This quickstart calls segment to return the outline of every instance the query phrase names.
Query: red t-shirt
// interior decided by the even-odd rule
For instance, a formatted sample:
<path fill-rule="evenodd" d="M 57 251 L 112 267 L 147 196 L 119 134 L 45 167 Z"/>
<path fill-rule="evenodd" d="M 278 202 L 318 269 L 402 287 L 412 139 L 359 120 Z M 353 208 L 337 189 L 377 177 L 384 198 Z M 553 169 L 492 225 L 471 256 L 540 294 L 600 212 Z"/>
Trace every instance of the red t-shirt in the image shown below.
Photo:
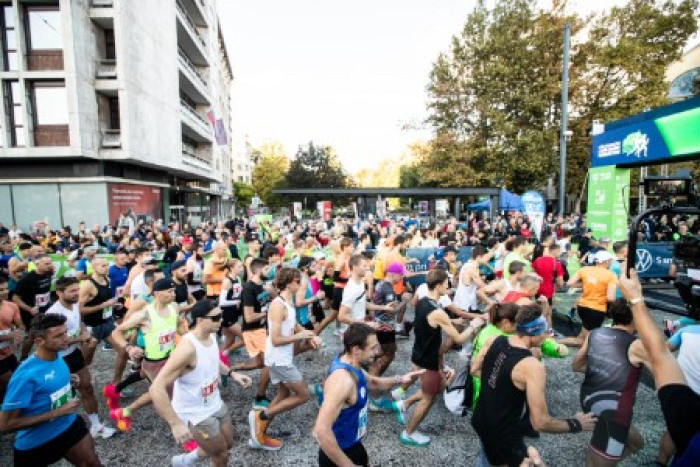
<path fill-rule="evenodd" d="M 543 295 L 549 299 L 553 297 L 555 290 L 554 283 L 555 277 L 563 277 L 563 269 L 561 263 L 551 256 L 543 256 L 536 259 L 532 264 L 532 270 L 542 278 L 538 292 L 538 295 Z"/>
<path fill-rule="evenodd" d="M 522 292 L 514 290 L 510 290 L 503 299 L 502 302 L 505 303 L 516 303 L 519 299 L 524 298 L 528 298 L 530 297 L 526 294 Z"/>

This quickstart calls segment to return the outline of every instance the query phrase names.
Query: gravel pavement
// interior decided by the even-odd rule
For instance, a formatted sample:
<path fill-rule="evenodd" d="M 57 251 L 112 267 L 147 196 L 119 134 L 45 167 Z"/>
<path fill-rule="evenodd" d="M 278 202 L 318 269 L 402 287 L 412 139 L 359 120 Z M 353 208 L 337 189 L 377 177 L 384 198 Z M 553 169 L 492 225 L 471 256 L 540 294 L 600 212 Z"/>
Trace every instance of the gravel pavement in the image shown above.
<path fill-rule="evenodd" d="M 405 447 L 397 439 L 401 429 L 393 414 L 371 413 L 364 443 L 369 454 L 371 465 L 380 466 L 474 465 L 478 453 L 478 438 L 469 424 L 469 417 L 461 417 L 448 413 L 440 398 L 419 429 L 434 439 L 428 448 Z M 245 390 L 229 383 L 222 393 L 235 426 L 236 436 L 229 463 L 233 466 L 316 466 L 318 446 L 310 434 L 318 408 L 314 400 L 275 419 L 268 430 L 273 434 L 279 434 L 286 444 L 279 452 L 266 452 L 250 449 L 247 445 L 248 435 L 247 414 L 251 406 L 254 389 Z M 170 465 L 170 457 L 181 452 L 174 442 L 168 427 L 157 415 L 151 406 L 135 414 L 131 432 L 96 442 L 98 454 L 104 466 L 147 466 L 152 467 Z M 553 416 L 570 416 L 580 409 L 578 396 L 582 375 L 570 371 L 573 354 L 564 359 L 546 359 L 547 376 L 547 399 L 550 412 Z M 660 437 L 664 429 L 664 423 L 655 394 L 648 386 L 639 385 L 633 422 L 642 432 L 646 446 L 640 453 L 629 458 L 623 465 L 653 465 Z M 553 466 L 578 466 L 584 463 L 585 449 L 590 433 L 556 435 L 544 434 L 532 442 L 540 451 L 547 464 Z M 338 338 L 332 336 L 332 326 L 323 334 L 325 348 L 296 357 L 296 363 L 308 383 L 319 381 L 325 374 L 332 359 L 342 349 Z M 97 390 L 103 386 L 112 373 L 113 352 L 99 349 L 93 365 L 93 379 Z M 399 341 L 397 357 L 388 372 L 389 376 L 409 371 L 409 358 L 412 344 L 412 339 Z M 0 441 L 0 465 L 10 465 L 12 436 L 4 436 Z M 456 352 L 449 352 L 446 361 L 451 367 L 458 367 L 462 364 Z M 573 298 L 562 294 L 556 305 L 564 312 Z M 136 384 L 136 395 L 122 400 L 128 402 L 148 388 L 145 382 Z M 659 323 L 672 315 L 654 311 L 654 316 Z M 100 397 L 100 417 L 106 417 L 104 399 Z M 244 355 L 233 356 L 232 361 L 244 360 Z M 251 372 L 255 384 L 258 372 Z M 410 309 L 406 318 L 411 319 Z"/>

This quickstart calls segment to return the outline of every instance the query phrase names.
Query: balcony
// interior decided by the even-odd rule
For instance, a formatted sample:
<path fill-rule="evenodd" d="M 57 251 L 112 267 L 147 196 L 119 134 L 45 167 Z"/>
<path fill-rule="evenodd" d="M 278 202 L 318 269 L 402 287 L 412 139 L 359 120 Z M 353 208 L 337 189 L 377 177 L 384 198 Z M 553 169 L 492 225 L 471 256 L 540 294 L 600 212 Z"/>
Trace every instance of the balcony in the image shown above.
<path fill-rule="evenodd" d="M 32 50 L 27 53 L 27 64 L 28 70 L 33 71 L 64 70 L 63 50 Z"/>
<path fill-rule="evenodd" d="M 193 107 L 183 100 L 181 100 L 181 121 L 183 125 L 183 134 L 198 142 L 207 143 L 212 143 L 213 134 L 211 126 Z"/>
<path fill-rule="evenodd" d="M 181 0 L 182 6 L 185 11 L 189 14 L 192 19 L 194 23 L 201 27 L 208 27 L 207 14 L 207 10 L 205 5 L 202 0 Z"/>
<path fill-rule="evenodd" d="M 198 30 L 195 23 L 185 10 L 181 3 L 177 0 L 176 7 L 178 20 L 177 25 L 177 34 L 178 44 L 194 64 L 198 66 L 209 66 L 207 50 L 207 43 Z"/>
<path fill-rule="evenodd" d="M 89 15 L 92 21 L 93 21 L 101 27 L 107 29 L 105 28 L 114 29 L 114 0 L 91 0 L 90 3 Z"/>
<path fill-rule="evenodd" d="M 112 8 L 113 6 L 114 0 L 91 0 L 90 5 L 91 7 L 96 8 Z"/>
<path fill-rule="evenodd" d="M 119 129 L 107 129 L 102 131 L 101 147 L 108 149 L 121 148 L 121 137 Z"/>
<path fill-rule="evenodd" d="M 97 61 L 97 72 L 96 74 L 98 79 L 117 79 L 117 64 L 116 60 L 110 59 L 102 59 Z"/>
<path fill-rule="evenodd" d="M 179 60 L 180 89 L 196 103 L 202 105 L 210 105 L 210 100 L 209 93 L 206 81 L 200 74 L 190 60 L 180 50 Z"/>

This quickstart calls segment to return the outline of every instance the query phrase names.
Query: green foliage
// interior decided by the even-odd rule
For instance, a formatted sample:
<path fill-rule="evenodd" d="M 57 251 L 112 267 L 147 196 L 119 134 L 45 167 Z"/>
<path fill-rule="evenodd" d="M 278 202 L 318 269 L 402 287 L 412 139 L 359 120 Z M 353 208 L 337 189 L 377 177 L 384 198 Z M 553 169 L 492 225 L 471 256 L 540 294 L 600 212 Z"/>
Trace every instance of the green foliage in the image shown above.
<path fill-rule="evenodd" d="M 282 206 L 285 203 L 283 198 L 272 193 L 272 190 L 283 187 L 286 173 L 289 166 L 289 161 L 282 147 L 279 143 L 267 143 L 254 150 L 256 163 L 253 169 L 252 178 L 252 185 L 255 192 L 263 201 L 268 207 L 275 208 Z"/>
<path fill-rule="evenodd" d="M 286 173 L 285 180 L 286 186 L 291 187 L 338 188 L 343 188 L 351 185 L 351 179 L 344 170 L 341 163 L 332 147 L 328 146 L 315 145 L 310 141 L 306 147 L 300 146 Z"/>
<path fill-rule="evenodd" d="M 251 203 L 252 198 L 255 194 L 255 191 L 252 185 L 242 182 L 238 182 L 234 181 L 233 184 L 234 195 L 236 199 L 237 205 L 242 207 L 247 206 Z"/>

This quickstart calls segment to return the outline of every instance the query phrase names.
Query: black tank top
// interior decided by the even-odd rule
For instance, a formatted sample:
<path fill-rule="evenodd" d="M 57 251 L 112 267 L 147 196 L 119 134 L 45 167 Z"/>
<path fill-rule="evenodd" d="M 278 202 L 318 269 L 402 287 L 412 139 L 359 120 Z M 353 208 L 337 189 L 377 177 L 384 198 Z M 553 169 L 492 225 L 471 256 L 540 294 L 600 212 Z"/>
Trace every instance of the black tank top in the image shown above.
<path fill-rule="evenodd" d="M 587 354 L 587 366 L 580 392 L 581 405 L 585 412 L 592 412 L 598 415 L 607 410 L 614 410 L 617 414 L 616 419 L 623 423 L 631 421 L 634 402 L 641 372 L 641 367 L 634 366 L 629 362 L 628 353 L 630 345 L 636 340 L 634 336 L 624 330 L 612 328 L 598 328 L 590 333 Z"/>
<path fill-rule="evenodd" d="M 235 279 L 230 276 L 226 277 L 231 281 L 232 285 L 230 289 L 227 292 L 226 296 L 226 300 L 231 301 L 236 300 L 240 300 L 241 290 L 240 280 L 236 277 Z M 221 306 L 221 308 L 224 311 L 234 312 L 239 310 L 240 306 L 232 305 Z"/>
<path fill-rule="evenodd" d="M 175 303 L 180 304 L 187 303 L 188 299 L 188 287 L 186 282 L 180 283 L 179 284 L 174 282 L 175 286 Z"/>
<path fill-rule="evenodd" d="M 519 423 L 525 413 L 526 405 L 526 393 L 514 385 L 511 374 L 514 367 L 522 360 L 533 355 L 528 349 L 510 346 L 507 336 L 500 336 L 494 340 L 484 358 L 481 374 L 481 387 L 479 399 L 472 420 L 472 425 L 483 443 L 488 460 L 493 465 L 519 465 L 526 454 L 526 448 L 523 442 L 523 435 Z"/>
<path fill-rule="evenodd" d="M 415 310 L 414 330 L 415 336 L 411 359 L 414 364 L 422 368 L 435 371 L 439 371 L 439 352 L 441 344 L 441 338 L 442 332 L 440 327 L 432 328 L 428 322 L 428 315 L 440 307 L 429 297 L 424 297 L 417 302 Z"/>
<path fill-rule="evenodd" d="M 91 277 L 87 279 L 93 283 L 97 291 L 96 296 L 84 305 L 88 307 L 99 305 L 111 299 L 112 295 L 111 287 L 108 279 L 106 278 L 106 284 L 104 285 L 100 284 Z M 97 326 L 105 323 L 111 318 L 112 312 L 111 308 L 106 308 L 95 312 L 83 315 L 82 319 L 85 325 L 90 326 Z"/>

